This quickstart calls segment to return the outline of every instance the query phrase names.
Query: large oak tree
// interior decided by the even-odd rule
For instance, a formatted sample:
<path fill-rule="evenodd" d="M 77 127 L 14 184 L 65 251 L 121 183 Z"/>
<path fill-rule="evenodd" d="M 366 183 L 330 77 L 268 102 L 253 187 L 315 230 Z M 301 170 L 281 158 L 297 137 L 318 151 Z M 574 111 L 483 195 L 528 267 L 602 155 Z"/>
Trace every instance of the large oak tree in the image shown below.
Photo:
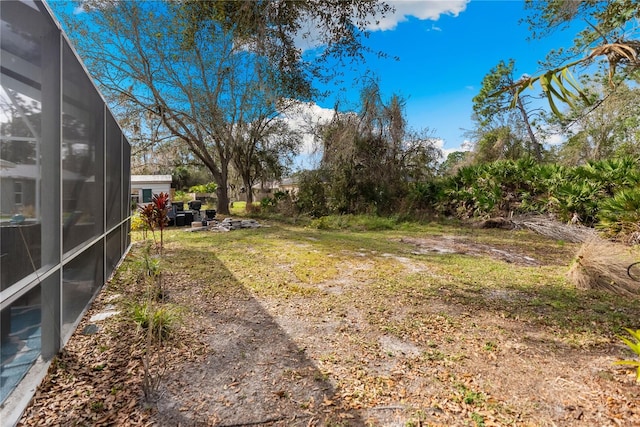
<path fill-rule="evenodd" d="M 379 0 L 242 2 L 222 1 L 145 2 L 96 0 L 84 2 L 82 19 L 66 19 L 71 26 L 69 31 L 81 55 L 107 96 L 117 101 L 129 111 L 136 108 L 157 116 L 175 139 L 184 144 L 210 171 L 217 185 L 218 212 L 228 213 L 229 169 L 234 166 L 248 187 L 257 175 L 264 172 L 265 158 L 272 162 L 279 149 L 292 150 L 296 147 L 290 137 L 285 145 L 272 139 L 283 134 L 283 123 L 277 118 L 297 100 L 308 100 L 314 95 L 313 80 L 330 75 L 317 59 L 307 61 L 295 42 L 299 35 L 319 34 L 318 43 L 323 45 L 321 60 L 329 57 L 356 58 L 364 48 L 361 31 L 373 19 L 390 9 Z M 311 23 L 311 31 L 306 32 L 307 23 Z"/>

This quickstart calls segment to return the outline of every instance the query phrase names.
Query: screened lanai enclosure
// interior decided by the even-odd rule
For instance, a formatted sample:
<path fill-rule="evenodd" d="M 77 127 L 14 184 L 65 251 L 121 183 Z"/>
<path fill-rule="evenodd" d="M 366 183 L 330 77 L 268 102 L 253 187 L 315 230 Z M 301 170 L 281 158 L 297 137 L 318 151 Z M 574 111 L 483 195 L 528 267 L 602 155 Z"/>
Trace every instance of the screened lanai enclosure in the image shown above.
<path fill-rule="evenodd" d="M 43 1 L 0 1 L 1 32 L 0 83 L 0 330 L 0 397 L 3 425 L 22 410 L 30 398 L 35 384 L 41 379 L 48 362 L 70 337 L 92 299 L 114 270 L 129 246 L 130 145 L 49 8 Z"/>

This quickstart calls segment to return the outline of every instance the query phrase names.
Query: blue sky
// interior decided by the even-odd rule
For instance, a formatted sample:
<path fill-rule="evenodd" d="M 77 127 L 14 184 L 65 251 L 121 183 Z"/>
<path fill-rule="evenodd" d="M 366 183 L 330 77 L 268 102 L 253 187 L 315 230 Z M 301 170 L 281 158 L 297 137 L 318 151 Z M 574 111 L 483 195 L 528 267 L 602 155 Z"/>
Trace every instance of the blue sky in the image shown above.
<path fill-rule="evenodd" d="M 526 15 L 523 0 L 435 0 L 398 1 L 386 0 L 396 8 L 396 13 L 383 21 L 378 28 L 373 28 L 366 44 L 376 51 L 386 52 L 390 57 L 399 57 L 398 61 L 369 54 L 365 63 L 359 65 L 357 69 L 345 70 L 349 81 L 370 71 L 376 75 L 383 95 L 388 98 L 397 93 L 406 100 L 406 116 L 410 127 L 416 130 L 428 129 L 439 139 L 445 154 L 462 148 L 465 142 L 465 131 L 472 128 L 472 99 L 479 91 L 483 77 L 501 60 L 515 59 L 516 75 L 525 74 L 535 75 L 542 70 L 538 64 L 551 49 L 571 46 L 575 31 L 558 32 L 542 40 L 528 40 L 530 33 L 526 25 L 520 22 Z M 332 95 L 317 101 L 310 114 L 321 120 L 330 118 L 338 98 L 342 110 L 358 110 L 357 103 L 361 86 L 344 86 L 340 92 L 331 84 Z M 57 8 L 71 6 L 49 0 Z M 308 151 L 310 137 L 306 137 Z M 313 167 L 313 160 L 305 165 Z"/>
<path fill-rule="evenodd" d="M 541 69 L 537 61 L 543 60 L 550 50 L 563 46 L 570 46 L 575 32 L 559 32 L 542 40 L 528 41 L 529 31 L 526 24 L 519 22 L 526 14 L 523 1 L 508 0 L 436 1 L 392 1 L 400 13 L 385 22 L 391 29 L 373 31 L 367 42 L 374 50 L 381 50 L 391 56 L 399 56 L 400 60 L 370 58 L 352 76 L 360 75 L 370 68 L 377 75 L 383 95 L 389 97 L 395 93 L 406 99 L 406 112 L 409 126 L 415 129 L 430 128 L 435 136 L 443 140 L 443 150 L 450 151 L 460 148 L 465 140 L 465 129 L 471 129 L 472 99 L 478 92 L 483 78 L 500 60 L 515 59 L 516 75 L 525 74 L 536 75 Z M 347 100 L 341 104 L 357 110 L 358 87 L 351 87 L 344 93 L 337 93 L 317 103 L 320 107 L 332 109 L 338 96 Z M 421 14 L 432 16 L 427 19 L 420 19 Z M 408 15 L 400 22 L 403 13 Z"/>

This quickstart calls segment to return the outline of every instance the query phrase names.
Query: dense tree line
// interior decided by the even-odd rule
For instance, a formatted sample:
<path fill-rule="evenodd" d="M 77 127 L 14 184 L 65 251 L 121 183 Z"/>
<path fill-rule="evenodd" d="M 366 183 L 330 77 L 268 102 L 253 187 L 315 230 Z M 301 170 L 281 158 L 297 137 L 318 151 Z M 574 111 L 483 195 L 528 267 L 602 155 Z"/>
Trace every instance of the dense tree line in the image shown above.
<path fill-rule="evenodd" d="M 526 3 L 533 14 L 527 20 L 534 30 L 560 27 L 578 19 L 585 19 L 585 28 L 576 38 L 575 47 L 550 53 L 546 63 L 553 68 L 547 74 L 533 78 L 523 75 L 519 79 L 515 61 L 501 61 L 483 78 L 481 90 L 474 99 L 474 128 L 468 132 L 472 151 L 451 153 L 447 159 L 421 178 L 400 180 L 403 184 L 394 189 L 393 213 L 400 216 L 432 215 L 464 219 L 525 214 L 548 214 L 562 221 L 573 219 L 585 225 L 600 227 L 612 235 L 624 238 L 640 231 L 638 212 L 640 197 L 640 91 L 636 84 L 638 76 L 638 44 L 635 39 L 639 6 L 637 1 L 605 2 L 568 2 L 552 0 Z M 313 205 L 312 214 L 362 211 L 382 213 L 374 209 L 344 209 L 344 205 L 332 204 L 327 192 L 338 188 L 328 174 L 320 174 L 304 181 L 300 208 Z M 604 57 L 599 73 L 583 75 L 579 84 L 568 72 L 568 68 Z M 378 162 L 369 176 L 374 182 L 367 183 L 367 188 L 376 189 L 386 185 L 389 179 Z M 524 91 L 535 82 L 545 85 L 540 96 Z M 351 184 L 343 187 L 342 197 L 356 194 L 359 186 Z M 535 98 L 547 99 L 552 109 L 547 114 Z M 369 152 L 376 159 L 383 158 L 373 143 Z M 323 194 L 309 204 L 309 194 Z M 585 53 L 589 54 L 569 64 L 565 62 Z M 343 165 L 338 169 L 354 175 Z M 352 135 L 353 146 L 357 147 L 356 136 Z M 538 32 L 532 36 L 540 37 L 545 34 Z M 556 141 L 550 144 L 550 136 L 554 136 Z M 324 178 L 325 186 L 317 185 Z M 365 111 L 357 117 L 367 117 Z"/>

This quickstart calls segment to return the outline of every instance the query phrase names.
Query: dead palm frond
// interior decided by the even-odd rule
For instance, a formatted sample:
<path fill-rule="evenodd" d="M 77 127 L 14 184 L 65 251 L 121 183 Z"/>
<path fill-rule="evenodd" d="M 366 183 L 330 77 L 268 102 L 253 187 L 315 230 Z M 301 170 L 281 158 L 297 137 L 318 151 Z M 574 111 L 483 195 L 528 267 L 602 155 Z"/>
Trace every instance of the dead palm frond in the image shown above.
<path fill-rule="evenodd" d="M 578 289 L 589 290 L 601 290 L 621 295 L 632 296 L 640 296 L 640 282 L 633 280 L 628 274 L 627 268 L 636 261 L 629 248 L 595 237 L 582 244 L 568 273 L 568 278 Z"/>
<path fill-rule="evenodd" d="M 586 59 L 589 60 L 599 56 L 606 56 L 609 63 L 609 80 L 610 84 L 613 84 L 613 77 L 619 64 L 626 64 L 635 67 L 640 65 L 638 54 L 640 50 L 640 41 L 632 40 L 626 41 L 619 41 L 615 43 L 610 43 L 599 46 L 593 49 Z"/>

